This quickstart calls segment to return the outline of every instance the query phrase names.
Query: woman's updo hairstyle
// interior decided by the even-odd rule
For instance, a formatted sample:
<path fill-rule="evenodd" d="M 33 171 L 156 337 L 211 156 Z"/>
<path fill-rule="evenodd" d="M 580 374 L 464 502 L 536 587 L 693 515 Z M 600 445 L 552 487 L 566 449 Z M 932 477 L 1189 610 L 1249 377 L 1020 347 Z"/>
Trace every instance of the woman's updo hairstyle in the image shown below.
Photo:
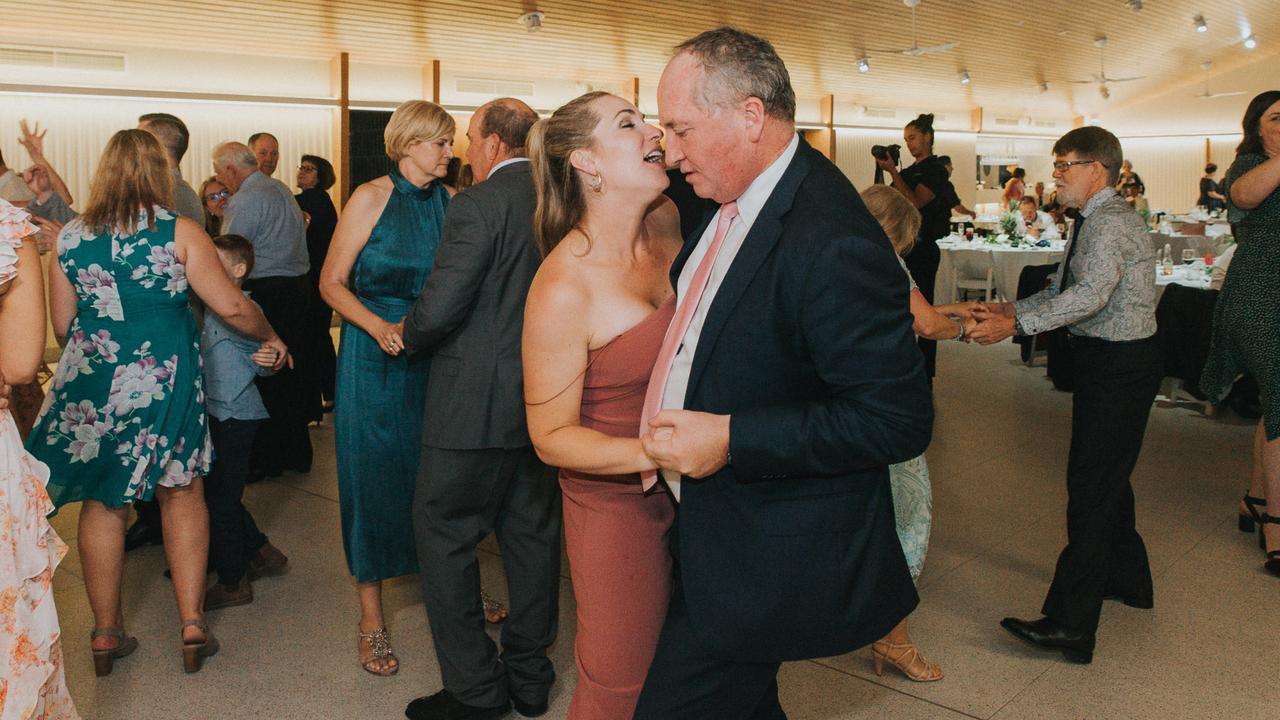
<path fill-rule="evenodd" d="M 923 113 L 907 124 L 907 128 L 915 128 L 918 132 L 929 135 L 929 146 L 931 150 L 934 143 L 934 127 L 933 129 L 934 115 L 931 113 Z"/>
<path fill-rule="evenodd" d="M 600 118 L 590 107 L 593 101 L 610 93 L 594 91 L 579 96 L 559 108 L 548 118 L 540 120 L 530 129 L 528 140 L 528 148 L 537 201 L 534 219 L 535 239 L 540 252 L 544 258 L 581 220 L 585 211 L 584 186 L 570 159 L 573 151 L 593 146 L 592 134 Z"/>

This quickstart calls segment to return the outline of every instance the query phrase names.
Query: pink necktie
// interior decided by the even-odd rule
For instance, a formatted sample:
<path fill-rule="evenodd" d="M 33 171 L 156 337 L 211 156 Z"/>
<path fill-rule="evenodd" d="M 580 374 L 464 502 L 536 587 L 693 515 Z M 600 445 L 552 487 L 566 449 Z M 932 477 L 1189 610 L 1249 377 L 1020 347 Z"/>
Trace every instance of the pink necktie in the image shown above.
<path fill-rule="evenodd" d="M 648 432 L 648 421 L 661 410 L 665 389 L 675 357 L 692 320 L 704 292 L 720 249 L 723 244 L 729 228 L 738 213 L 735 200 L 721 206 L 716 231 L 712 241 L 692 278 L 684 296 L 680 299 L 672 320 L 665 335 L 649 380 L 642 412 L 639 431 L 642 436 Z M 647 471 L 641 474 L 643 490 L 648 491 L 656 484 L 657 471 Z"/>

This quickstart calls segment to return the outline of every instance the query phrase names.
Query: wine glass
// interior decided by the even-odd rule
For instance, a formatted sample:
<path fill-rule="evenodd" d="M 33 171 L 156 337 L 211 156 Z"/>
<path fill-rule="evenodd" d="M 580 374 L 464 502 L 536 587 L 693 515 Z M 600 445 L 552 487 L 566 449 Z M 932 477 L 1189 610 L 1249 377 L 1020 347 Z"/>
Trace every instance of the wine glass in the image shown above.
<path fill-rule="evenodd" d="M 1184 266 L 1190 266 L 1194 262 L 1195 256 L 1195 250 L 1191 248 L 1186 248 L 1182 250 L 1182 262 Z"/>

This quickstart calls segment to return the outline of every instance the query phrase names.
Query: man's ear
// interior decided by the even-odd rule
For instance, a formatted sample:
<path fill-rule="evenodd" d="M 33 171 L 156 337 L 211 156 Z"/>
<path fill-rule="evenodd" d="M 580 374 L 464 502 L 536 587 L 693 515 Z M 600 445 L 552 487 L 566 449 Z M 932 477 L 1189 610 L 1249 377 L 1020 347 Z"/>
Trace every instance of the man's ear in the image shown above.
<path fill-rule="evenodd" d="M 758 97 L 750 96 L 743 103 L 741 107 L 742 116 L 745 123 L 749 139 L 753 142 L 758 141 L 763 134 L 766 115 L 763 103 Z"/>

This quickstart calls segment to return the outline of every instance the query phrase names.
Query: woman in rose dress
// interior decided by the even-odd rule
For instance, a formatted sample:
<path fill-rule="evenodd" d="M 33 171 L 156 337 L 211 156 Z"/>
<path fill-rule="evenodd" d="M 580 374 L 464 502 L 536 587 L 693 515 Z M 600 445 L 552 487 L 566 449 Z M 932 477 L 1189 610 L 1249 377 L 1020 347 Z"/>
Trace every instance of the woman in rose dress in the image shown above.
<path fill-rule="evenodd" d="M 48 468 L 25 452 L 9 410 L 0 407 L 0 720 L 69 720 L 79 718 L 65 685 L 60 632 L 52 589 L 52 574 L 68 550 L 46 520 L 53 507 L 44 488 L 49 476 Z M 45 337 L 44 299 L 39 258 L 34 239 L 36 228 L 29 222 L 27 213 L 0 199 L 0 338 L 0 386 L 31 382 L 41 361 Z"/>
<path fill-rule="evenodd" d="M 592 92 L 575 99 L 535 126 L 529 138 L 537 198 L 535 229 L 544 260 L 530 288 L 525 311 L 523 358 L 528 424 L 533 445 L 544 462 L 561 468 L 565 538 L 577 608 L 575 651 L 578 679 L 569 710 L 570 720 L 608 720 L 631 717 L 653 655 L 669 601 L 672 569 L 666 537 L 674 518 L 674 502 L 665 491 L 644 494 L 639 473 L 657 468 L 640 446 L 639 422 L 650 376 L 676 305 L 668 272 L 681 245 L 678 212 L 661 194 L 667 186 L 659 129 L 646 123 L 630 102 L 604 92 Z"/>

